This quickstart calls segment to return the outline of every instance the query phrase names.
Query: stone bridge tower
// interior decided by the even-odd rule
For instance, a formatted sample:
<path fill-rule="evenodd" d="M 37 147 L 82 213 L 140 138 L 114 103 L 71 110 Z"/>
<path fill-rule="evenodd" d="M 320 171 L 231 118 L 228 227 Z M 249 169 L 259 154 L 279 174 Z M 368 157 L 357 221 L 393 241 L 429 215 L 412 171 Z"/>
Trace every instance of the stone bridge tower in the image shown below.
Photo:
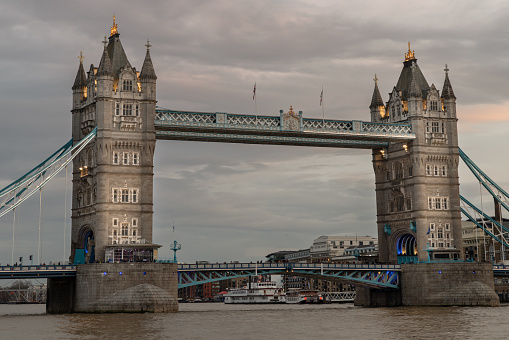
<path fill-rule="evenodd" d="M 152 261 L 159 246 L 152 243 L 153 189 L 153 158 L 156 140 L 154 126 L 156 98 L 156 76 L 150 55 L 150 45 L 147 41 L 146 56 L 140 73 L 130 64 L 122 46 L 114 17 L 110 37 L 104 39 L 104 50 L 98 68 L 92 64 L 86 74 L 83 65 L 83 58 L 80 54 L 80 63 L 73 87 L 72 134 L 75 143 L 97 127 L 97 137 L 73 160 L 72 237 L 71 260 L 77 263 L 93 261 Z"/>
<path fill-rule="evenodd" d="M 456 98 L 449 80 L 447 65 L 445 69 L 445 79 L 441 95 L 434 85 L 429 86 L 417 63 L 414 52 L 410 50 L 410 44 L 398 82 L 389 95 L 389 100 L 384 104 L 378 88 L 378 80 L 375 75 L 375 85 L 370 109 L 372 122 L 410 123 L 417 139 L 406 143 L 391 143 L 387 149 L 373 149 L 373 163 L 376 185 L 377 219 L 380 261 L 388 263 L 408 263 L 430 259 L 462 257 L 461 250 L 462 237 L 459 192 L 458 163 L 459 159 L 456 108 Z"/>

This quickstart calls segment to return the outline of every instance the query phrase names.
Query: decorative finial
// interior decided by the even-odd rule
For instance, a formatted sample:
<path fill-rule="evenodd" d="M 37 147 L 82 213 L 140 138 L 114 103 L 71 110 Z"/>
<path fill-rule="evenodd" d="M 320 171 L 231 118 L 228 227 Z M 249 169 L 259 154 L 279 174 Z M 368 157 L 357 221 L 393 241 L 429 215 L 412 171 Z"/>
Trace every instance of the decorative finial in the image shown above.
<path fill-rule="evenodd" d="M 151 46 L 152 46 L 150 43 L 149 39 L 147 39 L 147 44 L 145 46 L 147 47 L 147 51 L 149 51 Z"/>
<path fill-rule="evenodd" d="M 448 67 L 448 66 L 449 65 L 445 64 L 445 67 L 444 72 L 445 70 L 447 76 L 449 70 Z"/>
<path fill-rule="evenodd" d="M 110 36 L 112 36 L 116 34 L 118 34 L 118 30 L 117 29 L 118 27 L 116 23 L 115 24 L 116 17 L 114 13 L 113 18 L 113 25 L 110 30 L 111 32 Z"/>
<path fill-rule="evenodd" d="M 104 35 L 104 40 L 101 42 L 104 44 L 104 48 L 106 48 L 108 43 L 107 37 L 105 36 Z"/>
<path fill-rule="evenodd" d="M 294 113 L 292 105 L 291 104 L 290 109 L 288 113 L 289 114 L 293 115 L 296 113 Z"/>
<path fill-rule="evenodd" d="M 375 78 L 372 80 L 374 80 L 376 85 L 378 84 L 378 79 L 376 74 L 375 73 Z"/>
<path fill-rule="evenodd" d="M 408 43 L 408 53 L 405 53 L 405 61 L 409 61 L 410 60 L 415 59 L 415 54 L 413 50 L 411 50 L 410 45 L 410 40 Z"/>
<path fill-rule="evenodd" d="M 81 63 L 82 63 L 84 58 L 83 55 L 82 51 L 80 51 L 80 54 L 78 58 L 79 58 L 80 62 Z"/>

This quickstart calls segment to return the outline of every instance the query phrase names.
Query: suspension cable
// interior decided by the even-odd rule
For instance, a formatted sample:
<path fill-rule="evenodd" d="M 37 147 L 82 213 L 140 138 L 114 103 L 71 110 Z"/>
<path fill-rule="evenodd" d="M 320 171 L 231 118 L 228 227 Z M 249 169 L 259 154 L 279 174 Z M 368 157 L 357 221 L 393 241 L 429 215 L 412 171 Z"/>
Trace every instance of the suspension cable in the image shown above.
<path fill-rule="evenodd" d="M 42 211 L 43 195 L 43 191 L 44 187 L 42 185 L 39 190 L 40 190 L 40 205 L 39 224 L 39 232 L 38 251 L 38 261 L 39 265 L 41 264 L 42 250 L 42 226 L 43 222 L 42 215 L 43 209 Z"/>
<path fill-rule="evenodd" d="M 67 194 L 68 188 L 67 190 L 68 180 L 68 168 L 66 165 L 65 170 L 65 175 L 66 173 L 65 182 L 65 190 L 64 215 L 64 231 L 63 236 L 64 234 L 63 258 L 63 264 L 67 263 L 66 262 L 65 258 L 66 254 L 66 240 L 67 220 Z"/>
<path fill-rule="evenodd" d="M 486 245 L 486 234 L 487 233 L 483 232 L 483 238 L 484 258 L 485 262 L 487 260 Z M 479 185 L 481 204 L 481 210 L 484 217 L 483 201 L 482 190 L 482 185 L 480 181 L 479 180 Z M 483 216 L 482 221 L 484 229 L 486 229 L 485 220 L 485 219 Z"/>

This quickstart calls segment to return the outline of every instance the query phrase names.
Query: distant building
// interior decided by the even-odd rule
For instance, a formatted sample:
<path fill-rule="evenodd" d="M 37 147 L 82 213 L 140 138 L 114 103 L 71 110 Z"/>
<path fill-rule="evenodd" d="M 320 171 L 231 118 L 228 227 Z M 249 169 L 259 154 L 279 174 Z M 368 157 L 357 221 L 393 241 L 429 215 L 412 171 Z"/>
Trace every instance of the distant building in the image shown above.
<path fill-rule="evenodd" d="M 331 262 L 333 258 L 345 256 L 345 251 L 350 247 L 368 246 L 375 247 L 378 243 L 378 239 L 370 236 L 321 236 L 314 240 L 312 245 L 310 248 L 310 260 L 317 263 L 324 262 Z"/>

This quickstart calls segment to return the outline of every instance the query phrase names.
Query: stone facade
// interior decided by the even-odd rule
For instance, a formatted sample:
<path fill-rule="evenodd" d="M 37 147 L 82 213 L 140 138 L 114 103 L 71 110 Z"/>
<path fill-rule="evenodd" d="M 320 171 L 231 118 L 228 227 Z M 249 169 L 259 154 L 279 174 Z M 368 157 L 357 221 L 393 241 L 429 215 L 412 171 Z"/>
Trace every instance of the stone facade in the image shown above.
<path fill-rule="evenodd" d="M 75 288 L 75 294 L 73 312 L 92 312 L 96 313 L 109 312 L 178 312 L 178 306 L 177 296 L 178 296 L 177 264 L 148 263 L 131 263 L 127 264 L 106 264 L 78 265 Z"/>
<path fill-rule="evenodd" d="M 86 256 L 86 262 L 97 261 L 104 261 L 106 248 L 115 245 L 152 244 L 153 188 L 153 158 L 156 140 L 154 125 L 156 98 L 156 78 L 150 55 L 148 42 L 145 60 L 141 72 L 130 65 L 119 38 L 115 23 L 108 40 L 105 36 L 103 55 L 98 67 L 91 65 L 89 71 L 85 74 L 82 57 L 73 88 L 72 133 L 75 144 L 95 128 L 97 128 L 97 137 L 73 160 L 72 237 L 71 261 L 73 261 L 77 250 L 82 249 Z"/>
<path fill-rule="evenodd" d="M 387 149 L 373 149 L 373 163 L 376 185 L 377 219 L 380 261 L 384 263 L 405 263 L 436 258 L 462 258 L 462 237 L 459 195 L 458 163 L 459 155 L 456 110 L 456 100 L 449 80 L 447 67 L 443 89 L 441 96 L 434 85 L 429 86 L 418 65 L 413 52 L 409 50 L 397 84 L 389 95 L 389 101 L 384 104 L 378 88 L 377 78 L 370 108 L 372 122 L 402 123 L 410 124 L 416 137 L 413 141 L 403 143 L 391 143 Z"/>

